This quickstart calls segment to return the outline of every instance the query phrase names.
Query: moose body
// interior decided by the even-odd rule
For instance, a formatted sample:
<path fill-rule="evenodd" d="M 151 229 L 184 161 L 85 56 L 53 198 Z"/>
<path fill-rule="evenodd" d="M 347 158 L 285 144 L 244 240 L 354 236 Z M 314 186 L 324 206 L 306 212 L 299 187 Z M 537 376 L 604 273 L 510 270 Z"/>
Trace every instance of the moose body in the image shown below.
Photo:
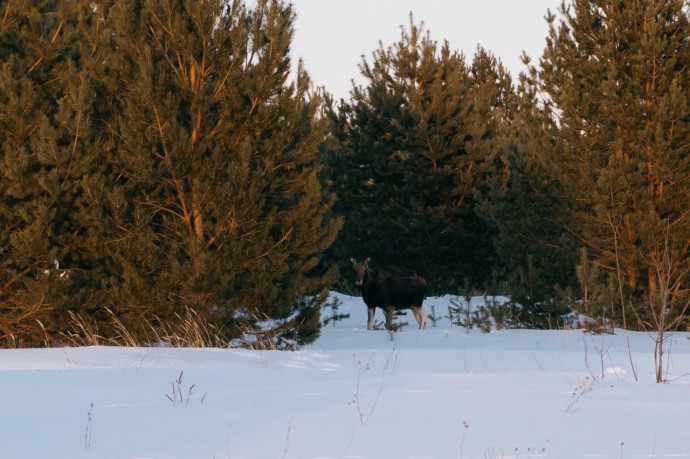
<path fill-rule="evenodd" d="M 398 277 L 382 270 L 374 270 L 368 267 L 369 257 L 363 262 L 358 262 L 354 259 L 351 259 L 356 275 L 356 284 L 361 287 L 362 297 L 368 309 L 368 316 L 367 329 L 373 329 L 375 310 L 377 306 L 384 311 L 387 325 L 390 329 L 394 310 L 411 309 L 420 329 L 425 328 L 426 314 L 422 306 L 426 291 L 427 283 L 423 278 L 417 276 L 405 277 Z"/>

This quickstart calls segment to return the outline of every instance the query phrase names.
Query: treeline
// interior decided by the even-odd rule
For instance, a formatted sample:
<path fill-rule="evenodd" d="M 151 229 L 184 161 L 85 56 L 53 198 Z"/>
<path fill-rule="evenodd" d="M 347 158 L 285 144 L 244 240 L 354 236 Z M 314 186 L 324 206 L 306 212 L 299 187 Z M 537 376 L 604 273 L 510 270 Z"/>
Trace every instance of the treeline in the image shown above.
<path fill-rule="evenodd" d="M 191 321 L 220 342 L 266 341 L 276 346 L 314 341 L 320 330 L 320 310 L 330 289 L 348 282 L 348 259 L 371 257 L 375 264 L 403 274 L 414 272 L 427 278 L 436 293 L 457 293 L 469 285 L 510 295 L 529 312 L 533 326 L 558 325 L 558 316 L 571 311 L 627 328 L 666 329 L 678 326 L 687 306 L 690 193 L 690 31 L 687 0 L 572 2 L 558 18 L 550 13 L 544 55 L 515 81 L 491 53 L 481 48 L 470 58 L 437 41 L 411 17 L 396 44 L 381 47 L 360 64 L 365 83 L 353 89 L 348 100 L 334 101 L 324 90 L 314 90 L 303 67 L 290 75 L 295 10 L 282 1 L 186 1 L 182 0 L 0 1 L 0 340 L 3 346 L 51 345 L 88 334 L 115 343 L 184 335 Z"/>
<path fill-rule="evenodd" d="M 339 195 L 333 211 L 345 217 L 344 227 L 329 250 L 333 262 L 370 256 L 378 263 L 407 274 L 416 271 L 428 278 L 437 292 L 464 292 L 469 287 L 506 294 L 521 305 L 523 323 L 538 327 L 558 326 L 566 313 L 580 313 L 587 324 L 600 330 L 618 326 L 664 333 L 681 325 L 687 312 L 690 230 L 690 37 L 688 1 L 666 0 L 638 2 L 575 0 L 561 9 L 559 17 L 548 13 L 549 30 L 543 55 L 535 65 L 524 55 L 527 68 L 516 83 L 489 51 L 479 48 L 471 59 L 436 41 L 411 19 L 395 45 L 380 48 L 360 66 L 366 83 L 353 89 L 350 100 L 326 105 L 333 131 L 323 150 L 330 187 Z"/>

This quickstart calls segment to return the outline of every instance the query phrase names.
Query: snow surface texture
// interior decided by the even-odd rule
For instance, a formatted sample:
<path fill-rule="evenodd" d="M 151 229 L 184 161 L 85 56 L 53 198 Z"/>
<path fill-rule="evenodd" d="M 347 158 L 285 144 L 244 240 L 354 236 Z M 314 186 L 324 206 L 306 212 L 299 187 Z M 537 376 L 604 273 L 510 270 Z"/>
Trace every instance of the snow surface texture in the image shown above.
<path fill-rule="evenodd" d="M 654 384 L 653 340 L 645 333 L 629 333 L 632 356 L 640 381 L 634 381 L 625 334 L 591 336 L 580 331 L 495 330 L 487 334 L 452 326 L 446 318 L 420 332 L 408 311 L 407 326 L 392 339 L 387 331 L 366 331 L 366 309 L 361 299 L 335 294 L 343 303 L 338 312 L 351 314 L 350 319 L 326 326 L 317 342 L 297 352 L 218 349 L 96 348 L 0 350 L 0 436 L 0 459 L 150 458 L 213 459 L 241 458 L 690 458 L 690 342 L 686 333 L 674 334 L 668 360 L 670 384 Z M 434 303 L 437 316 L 447 314 L 448 297 L 427 299 L 427 312 Z"/>

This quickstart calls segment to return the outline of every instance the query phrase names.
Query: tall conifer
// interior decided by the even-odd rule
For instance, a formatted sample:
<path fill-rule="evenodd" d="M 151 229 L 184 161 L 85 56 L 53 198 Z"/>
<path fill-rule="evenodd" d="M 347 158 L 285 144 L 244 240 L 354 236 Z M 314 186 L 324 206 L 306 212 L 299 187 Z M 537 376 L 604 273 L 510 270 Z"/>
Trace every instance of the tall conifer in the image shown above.
<path fill-rule="evenodd" d="M 145 277 L 148 288 L 137 285 L 138 300 L 156 306 L 156 313 L 167 318 L 188 307 L 233 336 L 242 326 L 260 323 L 279 328 L 272 333 L 305 341 L 313 340 L 318 333 L 319 309 L 334 273 L 315 274 L 319 254 L 329 246 L 338 228 L 338 221 L 326 218 L 333 199 L 319 185 L 316 152 L 326 125 L 316 117 L 320 98 L 310 91 L 309 78 L 300 66 L 295 82 L 288 82 L 294 14 L 290 6 L 278 1 L 260 1 L 251 9 L 241 1 L 119 1 L 108 11 L 114 28 L 114 60 L 108 64 L 110 92 L 117 97 L 118 113 L 110 126 L 109 160 L 120 176 L 118 183 L 130 207 L 118 222 L 124 236 L 118 248 L 128 255 L 134 274 Z"/>
<path fill-rule="evenodd" d="M 561 21 L 550 15 L 550 31 L 539 74 L 540 90 L 547 95 L 560 129 L 552 163 L 552 171 L 562 184 L 563 196 L 570 208 L 568 228 L 586 245 L 598 264 L 619 275 L 621 285 L 638 306 L 636 319 L 643 326 L 652 326 L 653 317 L 676 312 L 687 299 L 683 292 L 688 288 L 688 242 L 690 238 L 690 181 L 689 140 L 690 128 L 690 31 L 688 20 L 688 2 L 681 0 L 625 1 L 596 1 L 574 0 L 571 6 L 563 6 Z M 671 301 L 662 299 L 663 284 L 673 285 Z"/>
<path fill-rule="evenodd" d="M 335 211 L 345 216 L 344 228 L 334 246 L 333 256 L 340 261 L 356 257 L 372 257 L 376 264 L 403 273 L 416 272 L 427 277 L 436 290 L 452 289 L 455 282 L 466 277 L 481 281 L 492 267 L 493 259 L 489 228 L 475 213 L 475 192 L 492 160 L 496 121 L 492 116 L 492 104 L 496 103 L 498 91 L 495 79 L 484 77 L 495 69 L 496 62 L 485 56 L 469 66 L 462 55 L 451 50 L 447 42 L 440 46 L 411 18 L 409 27 L 402 30 L 399 42 L 388 48 L 382 46 L 373 54 L 371 62 L 363 59 L 361 71 L 367 82 L 365 86 L 353 88 L 350 100 L 330 109 L 334 135 L 327 156 L 329 175 L 339 198 Z"/>
<path fill-rule="evenodd" d="M 2 2 L 0 139 L 2 146 L 0 262 L 7 273 L 0 283 L 0 322 L 6 343 L 18 345 L 68 334 L 75 317 L 103 337 L 119 340 L 125 330 L 143 341 L 151 338 L 159 325 L 174 325 L 187 314 L 213 326 L 227 341 L 249 331 L 261 334 L 277 346 L 289 339 L 307 343 L 319 334 L 319 309 L 335 271 L 316 271 L 317 259 L 334 238 L 340 222 L 327 216 L 333 200 L 319 185 L 316 151 L 326 129 L 317 115 L 319 96 L 311 91 L 308 75 L 299 67 L 294 83 L 289 81 L 294 12 L 281 1 L 260 1 L 250 9 L 242 1 L 108 1 L 76 2 Z M 22 342 L 18 330 L 28 337 Z"/>

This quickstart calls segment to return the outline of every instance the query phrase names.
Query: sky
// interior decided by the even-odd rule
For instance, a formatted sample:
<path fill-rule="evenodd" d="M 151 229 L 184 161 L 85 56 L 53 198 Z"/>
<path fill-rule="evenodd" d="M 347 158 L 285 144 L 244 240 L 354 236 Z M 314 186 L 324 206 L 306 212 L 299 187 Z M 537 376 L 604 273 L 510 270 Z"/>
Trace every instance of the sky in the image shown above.
<path fill-rule="evenodd" d="M 302 58 L 308 72 L 316 86 L 323 86 L 337 99 L 348 98 L 353 78 L 357 84 L 363 83 L 358 67 L 363 55 L 369 60 L 381 41 L 387 47 L 397 42 L 400 36 L 401 26 L 409 24 L 409 13 L 413 13 L 416 22 L 423 21 L 433 40 L 440 42 L 447 39 L 452 49 L 461 50 L 469 59 L 473 56 L 479 44 L 500 59 L 515 79 L 524 68 L 520 59 L 523 49 L 536 63 L 542 52 L 548 28 L 545 18 L 548 8 L 556 14 L 562 0 L 292 0 L 297 15 L 293 45 L 293 58 Z"/>

